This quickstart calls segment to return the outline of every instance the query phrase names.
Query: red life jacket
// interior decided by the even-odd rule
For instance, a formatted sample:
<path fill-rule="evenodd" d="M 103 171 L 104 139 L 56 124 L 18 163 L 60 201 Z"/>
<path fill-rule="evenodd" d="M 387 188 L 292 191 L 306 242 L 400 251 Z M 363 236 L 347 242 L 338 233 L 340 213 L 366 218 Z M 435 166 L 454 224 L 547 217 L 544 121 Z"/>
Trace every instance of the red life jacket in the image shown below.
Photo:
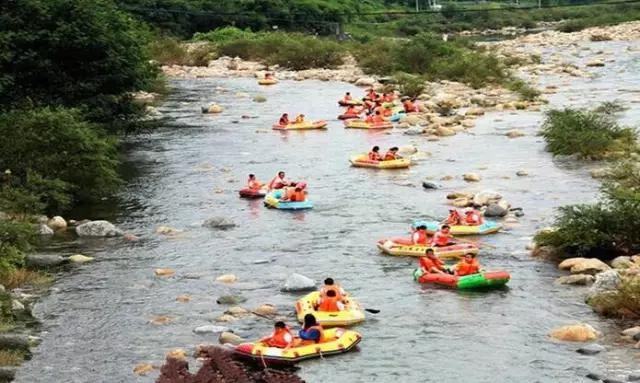
<path fill-rule="evenodd" d="M 293 202 L 304 202 L 306 197 L 304 191 L 295 191 L 295 189 L 291 195 L 290 195 L 288 199 Z"/>
<path fill-rule="evenodd" d="M 326 296 L 321 299 L 321 300 L 320 304 L 317 309 L 318 311 L 331 312 L 336 312 L 340 311 L 340 309 L 338 305 L 339 299 L 336 297 L 330 297 Z"/>
<path fill-rule="evenodd" d="M 375 161 L 379 161 L 383 159 L 382 158 L 379 153 L 372 151 L 370 151 L 368 155 L 369 160 Z"/>
<path fill-rule="evenodd" d="M 474 274 L 479 272 L 480 267 L 476 260 L 472 260 L 471 264 L 465 260 L 461 260 L 456 266 L 456 275 L 462 276 L 467 275 Z"/>
<path fill-rule="evenodd" d="M 289 124 L 289 121 L 287 117 L 281 117 L 279 121 L 279 125 L 285 126 Z"/>
<path fill-rule="evenodd" d="M 375 124 L 380 124 L 385 122 L 385 121 L 382 115 L 377 114 L 373 117 L 373 121 L 371 121 Z"/>
<path fill-rule="evenodd" d="M 481 225 L 482 223 L 482 219 L 480 215 L 476 213 L 472 213 L 474 214 L 468 214 L 465 219 L 465 222 L 469 225 Z"/>
<path fill-rule="evenodd" d="M 426 245 L 427 241 L 427 236 L 426 231 L 422 230 L 418 230 L 414 232 L 412 236 L 412 240 L 413 244 L 417 244 Z"/>
<path fill-rule="evenodd" d="M 248 188 L 255 191 L 260 190 L 261 186 L 262 186 L 260 182 L 257 180 L 249 180 L 248 183 Z"/>
<path fill-rule="evenodd" d="M 437 259 L 433 260 L 425 256 L 420 258 L 419 263 L 421 267 L 422 268 L 428 272 L 432 272 L 433 268 L 444 271 L 444 264 L 441 260 Z"/>
<path fill-rule="evenodd" d="M 276 329 L 270 338 L 265 341 L 266 344 L 271 347 L 284 348 L 288 346 L 292 341 L 293 337 L 288 328 L 282 329 Z"/>
<path fill-rule="evenodd" d="M 437 231 L 433 236 L 431 244 L 434 246 L 440 246 L 438 247 L 448 246 L 449 243 L 451 239 L 451 235 L 450 234 L 446 234 L 441 231 Z"/>

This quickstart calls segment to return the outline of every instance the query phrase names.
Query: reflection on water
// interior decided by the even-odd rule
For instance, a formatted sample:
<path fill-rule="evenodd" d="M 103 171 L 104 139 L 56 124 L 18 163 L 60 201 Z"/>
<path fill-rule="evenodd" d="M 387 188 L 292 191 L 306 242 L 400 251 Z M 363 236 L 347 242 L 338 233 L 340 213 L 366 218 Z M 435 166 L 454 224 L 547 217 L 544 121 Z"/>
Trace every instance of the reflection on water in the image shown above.
<path fill-rule="evenodd" d="M 195 335 L 191 329 L 211 322 L 226 309 L 214 303 L 219 294 L 238 293 L 248 298 L 247 308 L 270 302 L 284 312 L 291 312 L 297 295 L 281 293 L 278 288 L 287 275 L 295 271 L 319 280 L 329 276 L 338 280 L 366 306 L 382 310 L 357 328 L 364 336 L 359 352 L 301 364 L 301 374 L 310 382 L 464 381 L 577 382 L 589 371 L 622 375 L 638 362 L 638 356 L 626 346 L 610 346 L 608 352 L 590 358 L 575 353 L 576 345 L 550 342 L 546 334 L 553 327 L 581 320 L 614 334 L 615 323 L 598 317 L 580 301 L 581 288 L 556 287 L 552 282 L 559 275 L 554 266 L 530 258 L 524 248 L 536 229 L 550 224 L 554 206 L 594 200 L 599 185 L 588 177 L 585 166 L 569 162 L 555 162 L 544 150 L 542 139 L 535 134 L 541 118 L 539 112 L 487 113 L 470 134 L 461 134 L 435 143 L 394 132 L 370 132 L 344 129 L 339 121 L 331 120 L 328 131 L 274 132 L 269 129 L 281 112 L 302 113 L 311 118 L 331 118 L 339 113 L 334 103 L 345 91 L 362 92 L 349 85 L 327 82 L 282 82 L 275 87 L 259 88 L 253 79 L 201 79 L 172 81 L 175 90 L 159 110 L 172 119 L 163 129 L 127 141 L 127 162 L 136 165 L 137 172 L 120 196 L 119 209 L 99 214 L 116 220 L 120 226 L 143 237 L 141 242 L 125 245 L 118 240 L 96 241 L 80 240 L 56 249 L 63 252 L 85 252 L 98 260 L 64 275 L 35 308 L 44 321 L 43 343 L 18 373 L 18 382 L 76 382 L 153 381 L 154 377 L 133 377 L 132 366 L 141 361 L 161 361 L 167 349 L 215 341 L 215 335 Z M 412 259 L 379 255 L 374 243 L 382 237 L 406 234 L 413 218 L 445 215 L 445 193 L 461 189 L 498 191 L 527 214 L 507 232 L 481 239 L 497 249 L 481 253 L 481 261 L 488 269 L 507 269 L 514 275 L 508 289 L 487 293 L 462 293 L 417 285 L 410 274 L 417 263 Z M 315 210 L 291 213 L 263 208 L 261 201 L 239 200 L 236 193 L 251 171 L 265 183 L 281 168 L 291 179 L 307 181 Z M 392 172 L 349 168 L 348 157 L 375 144 L 385 147 L 411 143 L 432 155 L 409 169 Z M 577 93 L 583 102 L 610 98 L 617 88 L 638 86 L 637 62 L 619 62 L 614 65 L 629 69 L 621 74 L 602 71 L 603 76 L 591 81 L 573 81 L 564 93 L 551 97 L 554 104 L 562 104 Z M 254 339 L 268 332 L 273 324 L 254 317 L 229 324 L 241 336 Z M 215 231 L 201 227 L 202 221 L 213 216 L 228 216 L 239 226 L 229 231 Z M 448 174 L 456 179 L 443 182 L 443 190 L 427 191 L 419 186 L 424 178 L 438 180 Z M 183 234 L 170 239 L 153 233 L 160 224 L 185 230 Z M 168 280 L 154 279 L 153 268 L 166 266 L 177 270 L 177 277 Z M 225 108 L 221 115 L 201 115 L 200 106 L 215 100 Z M 241 279 L 234 286 L 215 283 L 216 275 L 234 273 Z M 153 326 L 147 322 L 154 315 L 170 315 L 176 322 L 165 326 Z M 474 171 L 482 176 L 481 182 L 469 185 L 461 180 L 462 173 Z M 238 91 L 267 96 L 265 104 L 235 96 Z M 516 127 L 528 134 L 515 140 L 504 137 L 503 132 Z M 638 120 L 637 106 L 626 113 L 625 120 Z M 191 294 L 192 300 L 186 304 L 175 302 L 178 295 Z M 517 170 L 527 170 L 529 177 L 515 177 Z"/>

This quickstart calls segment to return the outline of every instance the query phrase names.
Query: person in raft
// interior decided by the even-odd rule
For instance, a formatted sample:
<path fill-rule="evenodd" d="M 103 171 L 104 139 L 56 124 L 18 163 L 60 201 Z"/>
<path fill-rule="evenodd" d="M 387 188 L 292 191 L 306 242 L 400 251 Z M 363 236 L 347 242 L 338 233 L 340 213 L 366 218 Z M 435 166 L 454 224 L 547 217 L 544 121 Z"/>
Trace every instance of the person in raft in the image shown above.
<path fill-rule="evenodd" d="M 432 238 L 431 245 L 437 247 L 442 247 L 452 245 L 456 243 L 453 241 L 453 237 L 450 233 L 450 226 L 446 224 L 442 225 L 441 229 L 434 234 Z"/>
<path fill-rule="evenodd" d="M 401 159 L 402 158 L 401 156 L 397 154 L 399 149 L 398 147 L 392 147 L 386 152 L 384 157 L 383 160 L 385 161 Z"/>
<path fill-rule="evenodd" d="M 426 232 L 427 227 L 425 225 L 421 225 L 421 226 L 416 227 L 416 229 L 412 235 L 412 243 L 415 245 L 426 245 L 427 243 L 428 236 L 427 235 L 427 230 Z"/>
<path fill-rule="evenodd" d="M 480 272 L 480 265 L 476 259 L 474 254 L 469 253 L 465 254 L 464 258 L 456 264 L 455 269 L 455 275 L 460 276 L 475 274 Z"/>
<path fill-rule="evenodd" d="M 274 79 L 273 73 L 269 72 L 266 72 L 264 76 L 264 79 L 269 80 Z"/>
<path fill-rule="evenodd" d="M 343 300 L 346 294 L 346 293 L 342 287 L 338 284 L 331 278 L 326 278 L 324 281 L 324 285 L 321 287 L 320 292 L 320 299 L 321 299 L 326 296 L 328 292 L 332 290 L 335 291 L 337 297 L 341 300 Z"/>
<path fill-rule="evenodd" d="M 449 209 L 449 214 L 446 220 L 445 221 L 446 224 L 451 225 L 460 225 L 462 222 L 462 218 L 457 210 L 458 209 Z"/>
<path fill-rule="evenodd" d="M 320 303 L 316 308 L 317 311 L 332 312 L 337 312 L 342 311 L 345 309 L 344 305 L 341 300 L 337 295 L 335 290 L 327 290 L 326 296 L 320 299 Z"/>
<path fill-rule="evenodd" d="M 428 273 L 446 274 L 449 273 L 444 263 L 440 258 L 436 256 L 432 248 L 428 248 L 425 252 L 425 256 L 419 258 L 419 265 L 423 272 Z"/>
<path fill-rule="evenodd" d="M 360 114 L 361 111 L 362 110 L 353 105 L 349 105 L 346 110 L 345 109 L 344 115 L 351 115 L 356 116 Z"/>
<path fill-rule="evenodd" d="M 247 184 L 247 188 L 253 191 L 259 191 L 264 185 L 257 180 L 255 175 L 253 174 L 249 174 L 249 176 Z"/>
<path fill-rule="evenodd" d="M 465 217 L 464 224 L 470 226 L 475 226 L 482 225 L 483 223 L 483 218 L 475 209 L 469 208 L 465 210 Z"/>
<path fill-rule="evenodd" d="M 299 331 L 299 338 L 301 339 L 303 346 L 304 344 L 321 343 L 323 340 L 323 329 L 321 325 L 317 323 L 316 317 L 312 314 L 306 314 L 303 323 L 303 327 Z"/>
<path fill-rule="evenodd" d="M 303 192 L 304 187 L 302 184 L 298 184 L 293 188 L 288 188 L 287 192 L 285 194 L 284 198 L 282 199 L 283 201 L 294 202 L 304 202 L 306 198 L 305 194 L 304 190 Z"/>
<path fill-rule="evenodd" d="M 291 185 L 291 183 L 285 179 L 285 172 L 283 171 L 279 171 L 277 175 L 271 181 L 268 186 L 268 188 L 270 191 L 274 189 L 282 189 L 283 187 Z"/>
<path fill-rule="evenodd" d="M 371 123 L 378 125 L 378 124 L 382 124 L 386 122 L 380 110 L 376 110 L 375 114 L 372 119 Z"/>
<path fill-rule="evenodd" d="M 303 123 L 305 120 L 305 116 L 304 114 L 301 114 L 297 115 L 295 119 L 295 123 Z"/>
<path fill-rule="evenodd" d="M 372 161 L 382 161 L 382 157 L 379 152 L 379 146 L 374 146 L 370 152 L 368 154 L 368 159 Z"/>
<path fill-rule="evenodd" d="M 279 321 L 275 323 L 273 332 L 270 336 L 260 339 L 260 341 L 270 347 L 283 348 L 287 348 L 291 346 L 293 342 L 294 338 L 289 329 L 283 321 Z"/>
<path fill-rule="evenodd" d="M 419 112 L 417 107 L 413 101 L 407 97 L 402 102 L 405 113 Z"/>
<path fill-rule="evenodd" d="M 352 100 L 352 96 L 351 96 L 350 92 L 346 92 L 344 98 L 343 96 L 343 101 L 348 102 Z"/>
<path fill-rule="evenodd" d="M 279 125 L 284 126 L 288 125 L 289 124 L 289 120 L 288 115 L 287 113 L 283 113 L 279 120 Z"/>

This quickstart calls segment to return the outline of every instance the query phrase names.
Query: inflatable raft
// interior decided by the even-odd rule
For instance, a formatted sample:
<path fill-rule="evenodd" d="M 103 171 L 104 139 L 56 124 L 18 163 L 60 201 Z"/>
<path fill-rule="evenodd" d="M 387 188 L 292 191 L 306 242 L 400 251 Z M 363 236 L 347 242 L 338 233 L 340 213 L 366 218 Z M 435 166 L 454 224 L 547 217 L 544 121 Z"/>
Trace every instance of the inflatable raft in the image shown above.
<path fill-rule="evenodd" d="M 382 161 L 370 160 L 367 154 L 359 154 L 361 155 L 352 156 L 349 161 L 355 167 L 364 167 L 382 169 L 389 169 L 408 168 L 411 164 L 411 159 L 405 158 L 394 160 Z"/>
<path fill-rule="evenodd" d="M 421 269 L 414 270 L 414 279 L 420 283 L 430 284 L 434 284 L 462 290 L 484 289 L 497 288 L 506 285 L 510 279 L 510 274 L 505 271 L 495 271 L 487 272 L 481 271 L 480 273 L 463 276 L 459 276 L 444 274 L 423 273 Z"/>
<path fill-rule="evenodd" d="M 311 313 L 323 327 L 348 326 L 365 321 L 365 314 L 363 310 L 357 302 L 347 296 L 345 306 L 345 310 L 337 312 L 328 312 L 318 311 L 313 308 L 320 298 L 320 292 L 312 292 L 297 301 L 295 307 L 297 318 L 300 323 L 304 323 L 304 316 Z"/>
<path fill-rule="evenodd" d="M 294 123 L 290 123 L 286 125 L 275 124 L 271 127 L 275 130 L 299 130 L 322 129 L 326 129 L 327 122 L 323 120 L 319 120 L 317 121 L 310 122 Z"/>
<path fill-rule="evenodd" d="M 279 189 L 266 194 L 264 201 L 265 206 L 278 209 L 285 210 L 300 210 L 309 209 L 313 208 L 313 203 L 308 200 L 301 202 L 292 202 L 280 201 L 283 195 L 283 190 Z"/>
<path fill-rule="evenodd" d="M 460 225 L 450 225 L 450 233 L 453 235 L 483 235 L 497 233 L 502 227 L 502 225 L 494 221 L 486 221 L 481 225 L 472 226 Z M 412 227 L 415 228 L 422 225 L 426 226 L 427 230 L 427 233 L 432 234 L 439 230 L 442 224 L 436 221 L 423 221 L 420 220 L 413 222 Z"/>
<path fill-rule="evenodd" d="M 324 342 L 307 344 L 285 349 L 274 347 L 270 347 L 260 342 L 249 343 L 245 343 L 238 345 L 233 348 L 235 355 L 244 359 L 249 359 L 261 364 L 274 365 L 287 365 L 294 364 L 307 359 L 323 357 L 347 352 L 353 349 L 361 340 L 361 335 L 357 332 L 340 328 L 333 328 L 323 330 Z"/>
<path fill-rule="evenodd" d="M 273 85 L 278 83 L 278 80 L 276 79 L 260 79 L 259 81 L 258 79 L 258 84 L 261 85 Z"/>
<path fill-rule="evenodd" d="M 342 114 L 338 116 L 338 119 L 343 120 L 356 119 L 360 118 L 360 115 L 358 114 Z"/>
<path fill-rule="evenodd" d="M 375 124 L 373 123 L 369 123 L 363 120 L 355 119 L 351 119 L 344 122 L 346 128 L 361 129 L 388 129 L 393 128 L 393 124 L 390 122 L 379 123 Z"/>
<path fill-rule="evenodd" d="M 478 254 L 479 248 L 471 244 L 462 243 L 443 247 L 433 247 L 425 245 L 419 245 L 403 244 L 387 239 L 378 240 L 377 246 L 383 253 L 396 256 L 408 256 L 421 257 L 425 255 L 426 248 L 433 248 L 435 254 L 442 259 L 458 259 L 469 253 Z"/>
<path fill-rule="evenodd" d="M 265 197 L 266 193 L 267 192 L 262 189 L 257 191 L 252 189 L 246 188 L 239 190 L 239 194 L 241 198 L 245 198 L 252 199 L 261 198 Z"/>
<path fill-rule="evenodd" d="M 346 107 L 347 106 L 359 106 L 363 104 L 364 103 L 360 100 L 351 100 L 347 101 L 343 100 L 339 100 L 338 103 L 338 105 Z"/>

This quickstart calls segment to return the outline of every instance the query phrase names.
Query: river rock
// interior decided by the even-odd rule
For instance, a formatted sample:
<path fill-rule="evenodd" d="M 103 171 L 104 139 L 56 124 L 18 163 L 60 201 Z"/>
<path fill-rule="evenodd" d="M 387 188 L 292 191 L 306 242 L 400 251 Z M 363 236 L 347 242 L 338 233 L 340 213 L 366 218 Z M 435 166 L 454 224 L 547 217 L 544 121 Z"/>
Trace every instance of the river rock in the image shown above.
<path fill-rule="evenodd" d="M 640 334 L 640 326 L 636 326 L 623 330 L 620 334 L 626 337 L 632 338 L 639 334 Z"/>
<path fill-rule="evenodd" d="M 400 153 L 404 155 L 411 155 L 417 153 L 418 151 L 417 147 L 414 145 L 404 145 L 399 147 L 399 153 Z"/>
<path fill-rule="evenodd" d="M 93 261 L 95 259 L 92 257 L 87 256 L 80 254 L 75 254 L 68 257 L 67 256 L 67 260 L 73 263 L 80 264 L 81 264 Z"/>
<path fill-rule="evenodd" d="M 131 242 L 135 242 L 139 241 L 140 238 L 137 236 L 131 233 L 126 233 L 123 235 L 123 239 L 126 241 Z"/>
<path fill-rule="evenodd" d="M 396 124 L 396 128 L 399 129 L 407 129 L 411 126 L 408 123 L 404 122 L 400 122 Z"/>
<path fill-rule="evenodd" d="M 300 274 L 294 273 L 289 275 L 285 281 L 283 286 L 281 287 L 281 291 L 286 292 L 295 292 L 315 290 L 316 288 L 316 282 L 312 279 Z"/>
<path fill-rule="evenodd" d="M 603 378 L 603 383 L 624 383 L 624 381 L 616 379 L 609 378 L 605 378 L 604 380 Z"/>
<path fill-rule="evenodd" d="M 181 294 L 183 295 L 179 295 L 176 299 L 177 302 L 182 303 L 187 303 L 191 301 L 191 296 L 190 296 L 186 294 Z"/>
<path fill-rule="evenodd" d="M 472 205 L 472 200 L 468 198 L 462 197 L 454 200 L 450 203 L 455 207 L 462 208 L 467 207 Z"/>
<path fill-rule="evenodd" d="M 638 374 L 630 374 L 627 378 L 627 379 L 629 382 L 633 382 L 640 381 L 640 373 L 636 373 Z"/>
<path fill-rule="evenodd" d="M 374 78 L 370 77 L 361 77 L 356 80 L 355 83 L 356 86 L 373 86 L 376 82 L 376 80 Z"/>
<path fill-rule="evenodd" d="M 156 229 L 156 233 L 167 236 L 174 236 L 182 232 L 181 230 L 177 229 L 167 226 L 160 226 Z"/>
<path fill-rule="evenodd" d="M 225 344 L 238 345 L 245 342 L 245 340 L 232 332 L 227 331 L 220 333 L 218 340 L 220 344 Z"/>
<path fill-rule="evenodd" d="M 14 312 L 21 312 L 25 311 L 25 307 L 24 304 L 19 301 L 14 299 L 11 303 L 11 310 Z"/>
<path fill-rule="evenodd" d="M 277 308 L 274 306 L 270 304 L 264 304 L 259 306 L 255 309 L 252 311 L 258 314 L 268 316 L 277 314 Z"/>
<path fill-rule="evenodd" d="M 419 116 L 412 114 L 407 114 L 409 115 L 405 115 L 401 120 L 401 121 L 413 126 L 417 125 L 421 122 L 421 118 Z"/>
<path fill-rule="evenodd" d="M 67 223 L 63 217 L 59 216 L 55 216 L 47 222 L 47 226 L 51 228 L 51 229 L 55 231 L 62 230 L 67 228 Z"/>
<path fill-rule="evenodd" d="M 219 304 L 232 305 L 242 303 L 248 300 L 244 297 L 240 295 L 224 295 L 219 297 L 216 301 Z"/>
<path fill-rule="evenodd" d="M 406 129 L 403 134 L 413 136 L 415 136 L 423 134 L 423 128 L 421 127 L 411 127 L 407 129 Z"/>
<path fill-rule="evenodd" d="M 91 221 L 80 225 L 75 228 L 77 234 L 82 237 L 111 237 L 120 236 L 124 233 L 122 231 L 111 223 L 105 220 L 99 220 L 95 221 Z"/>
<path fill-rule="evenodd" d="M 595 278 L 593 275 L 587 274 L 572 274 L 574 275 L 563 276 L 558 278 L 555 282 L 556 284 L 571 285 L 588 285 L 594 282 Z"/>
<path fill-rule="evenodd" d="M 0 349 L 19 350 L 29 350 L 31 343 L 28 337 L 23 335 L 7 334 L 0 334 Z"/>
<path fill-rule="evenodd" d="M 171 358 L 179 360 L 185 360 L 187 355 L 187 353 L 184 349 L 178 348 L 170 350 L 166 355 L 166 358 Z"/>
<path fill-rule="evenodd" d="M 586 258 L 579 257 L 575 257 L 573 258 L 569 258 L 562 261 L 558 266 L 559 269 L 564 270 L 569 270 L 575 265 L 586 260 Z"/>
<path fill-rule="evenodd" d="M 607 270 L 610 270 L 610 267 L 605 263 L 595 258 L 588 258 L 584 260 L 576 263 L 571 267 L 570 272 L 573 274 L 580 274 L 584 273 L 591 274 L 595 274 L 600 273 Z"/>
<path fill-rule="evenodd" d="M 467 181 L 468 182 L 478 182 L 482 179 L 481 178 L 478 174 L 474 173 L 467 173 L 463 174 L 463 180 Z"/>
<path fill-rule="evenodd" d="M 237 318 L 231 315 L 227 314 L 223 314 L 215 319 L 216 322 L 231 322 L 236 320 Z"/>
<path fill-rule="evenodd" d="M 611 267 L 615 269 L 626 269 L 634 266 L 634 262 L 632 262 L 632 260 L 630 256 L 621 256 L 614 258 L 611 262 Z"/>
<path fill-rule="evenodd" d="M 134 366 L 133 373 L 139 376 L 145 376 L 149 373 L 154 370 L 154 366 L 152 364 L 148 363 L 141 363 Z"/>
<path fill-rule="evenodd" d="M 170 277 L 175 275 L 176 274 L 175 270 L 168 268 L 158 268 L 154 270 L 154 274 L 157 276 L 164 277 Z"/>
<path fill-rule="evenodd" d="M 595 344 L 591 344 L 578 348 L 576 351 L 581 354 L 586 355 L 595 355 L 606 350 L 604 346 L 594 343 Z"/>
<path fill-rule="evenodd" d="M 217 277 L 216 280 L 217 282 L 228 283 L 235 283 L 238 279 L 238 277 L 232 274 L 227 274 Z"/>
<path fill-rule="evenodd" d="M 423 181 L 422 184 L 423 188 L 432 190 L 437 189 L 439 189 L 439 186 L 436 184 L 432 182 L 427 181 Z"/>
<path fill-rule="evenodd" d="M 166 315 L 158 315 L 153 317 L 149 320 L 149 323 L 157 326 L 166 325 L 172 323 L 175 319 L 171 317 Z"/>
<path fill-rule="evenodd" d="M 585 376 L 589 379 L 596 381 L 600 381 L 604 379 L 605 378 L 601 375 L 596 373 L 589 373 Z"/>
<path fill-rule="evenodd" d="M 0 367 L 0 381 L 7 382 L 13 381 L 15 379 L 15 375 L 17 371 L 17 367 Z"/>
<path fill-rule="evenodd" d="M 45 224 L 39 224 L 37 229 L 36 232 L 38 235 L 45 236 L 49 236 L 54 234 L 54 231 L 49 227 Z"/>
<path fill-rule="evenodd" d="M 221 333 L 222 333 L 229 330 L 226 327 L 213 325 L 205 325 L 197 327 L 193 330 L 194 333 L 199 334 Z"/>
<path fill-rule="evenodd" d="M 593 296 L 604 292 L 616 290 L 621 282 L 621 278 L 619 273 L 615 270 L 607 270 L 596 274 L 594 283 L 590 289 L 589 296 Z"/>
<path fill-rule="evenodd" d="M 525 136 L 524 132 L 523 132 L 520 130 L 516 129 L 512 129 L 505 133 L 505 135 L 509 138 L 515 138 Z"/>
<path fill-rule="evenodd" d="M 485 110 L 482 108 L 476 107 L 472 107 L 474 108 L 469 108 L 465 113 L 465 115 L 470 116 L 480 116 L 485 114 Z"/>
<path fill-rule="evenodd" d="M 484 212 L 484 216 L 489 217 L 503 217 L 507 215 L 508 211 L 508 209 L 506 209 L 502 206 L 498 204 L 492 204 L 488 206 Z"/>
<path fill-rule="evenodd" d="M 266 97 L 261 95 L 258 95 L 253 98 L 253 100 L 254 102 L 259 103 L 263 103 L 267 101 L 267 99 Z"/>
<path fill-rule="evenodd" d="M 474 199 L 474 193 L 459 191 L 455 191 L 448 194 L 447 194 L 446 198 L 450 200 L 454 200 L 460 198 Z"/>
<path fill-rule="evenodd" d="M 577 324 L 573 325 L 569 325 L 558 328 L 551 331 L 550 336 L 554 339 L 562 341 L 585 342 L 597 339 L 599 333 L 591 326 L 587 324 Z"/>
<path fill-rule="evenodd" d="M 207 113 L 214 114 L 220 113 L 224 110 L 223 109 L 220 105 L 213 103 L 215 104 L 212 104 L 207 107 L 203 107 L 202 110 L 203 113 Z"/>
<path fill-rule="evenodd" d="M 441 137 L 453 136 L 457 133 L 454 130 L 443 126 L 438 126 L 435 131 L 435 135 Z"/>
<path fill-rule="evenodd" d="M 586 63 L 586 66 L 589 67 L 603 67 L 605 66 L 605 62 L 601 59 L 595 59 Z"/>
<path fill-rule="evenodd" d="M 50 254 L 28 254 L 26 257 L 26 264 L 32 267 L 39 268 L 55 267 L 64 264 L 66 261 L 62 256 Z"/>
<path fill-rule="evenodd" d="M 473 204 L 479 207 L 487 205 L 494 204 L 498 202 L 502 199 L 502 196 L 498 193 L 491 191 L 484 191 L 477 194 L 473 197 Z"/>
<path fill-rule="evenodd" d="M 202 226 L 213 229 L 227 230 L 236 226 L 236 224 L 228 218 L 224 217 L 213 217 L 208 219 L 204 222 Z"/>
<path fill-rule="evenodd" d="M 527 172 L 523 170 L 520 170 L 516 172 L 516 175 L 519 177 L 523 177 L 528 176 L 528 173 Z"/>

